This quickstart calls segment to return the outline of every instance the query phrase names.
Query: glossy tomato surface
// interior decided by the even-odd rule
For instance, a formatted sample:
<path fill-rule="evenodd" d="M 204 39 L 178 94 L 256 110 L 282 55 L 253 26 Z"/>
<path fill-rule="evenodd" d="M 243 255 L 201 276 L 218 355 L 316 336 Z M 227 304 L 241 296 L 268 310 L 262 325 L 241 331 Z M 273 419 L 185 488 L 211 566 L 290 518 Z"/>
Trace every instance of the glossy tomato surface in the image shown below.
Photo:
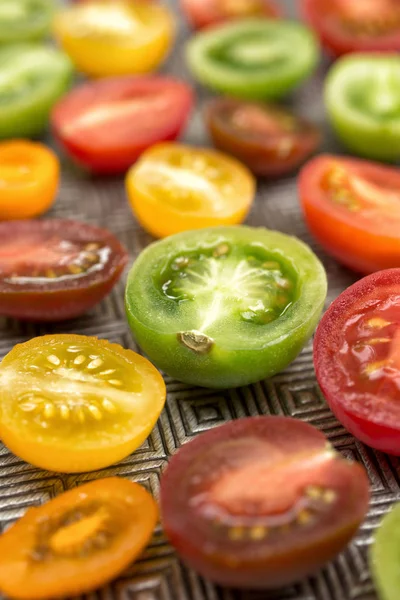
<path fill-rule="evenodd" d="M 163 237 L 192 229 L 200 229 L 212 226 L 242 223 L 247 215 L 254 199 L 256 186 L 254 178 L 245 166 L 227 155 L 206 148 L 196 148 L 174 143 L 168 143 L 155 146 L 146 151 L 139 161 L 128 173 L 126 183 L 129 202 L 136 217 L 146 230 L 156 237 Z"/>
<path fill-rule="evenodd" d="M 373 162 L 332 155 L 320 155 L 309 162 L 302 170 L 299 180 L 299 193 L 307 223 L 312 233 L 325 250 L 347 266 L 357 271 L 368 273 L 391 267 L 400 267 L 400 170 Z"/>
<path fill-rule="evenodd" d="M 54 34 L 79 71 L 91 77 L 107 77 L 120 75 L 149 73 L 157 69 L 167 56 L 175 36 L 175 26 L 172 12 L 161 2 L 132 2 L 128 0 L 89 0 L 78 4 L 68 6 L 58 11 L 54 21 Z"/>
<path fill-rule="evenodd" d="M 249 18 L 212 27 L 195 35 L 189 42 L 187 48 L 187 62 L 194 76 L 203 84 L 219 92 L 232 96 L 251 100 L 280 98 L 286 95 L 307 78 L 314 70 L 318 61 L 318 44 L 312 31 L 299 22 L 282 20 Z"/>
<path fill-rule="evenodd" d="M 314 345 L 314 356 L 317 379 L 329 405 L 340 422 L 358 439 L 372 447 L 390 454 L 400 455 L 400 410 L 398 402 L 400 372 L 400 269 L 389 269 L 370 275 L 359 281 L 342 293 L 325 314 L 317 330 Z"/>
<path fill-rule="evenodd" d="M 19 600 L 43 600 L 76 595 L 91 591 L 113 579 L 139 555 L 150 539 L 157 520 L 158 512 L 156 503 L 148 492 L 141 486 L 125 479 L 115 477 L 95 481 L 73 488 L 41 506 L 29 508 L 23 517 L 0 537 L 0 550 L 2 557 L 0 568 L 0 591 Z"/>
<path fill-rule="evenodd" d="M 31 218 L 39 215 L 49 209 L 53 203 L 58 190 L 60 167 L 58 159 L 54 152 L 42 144 L 23 140 L 15 140 L 11 141 L 0 142 L 0 220 L 20 219 Z"/>
<path fill-rule="evenodd" d="M 183 382 L 213 388 L 227 388 L 245 385 L 271 376 L 284 368 L 297 356 L 312 333 L 319 318 L 326 295 L 326 278 L 324 269 L 309 247 L 296 238 L 262 228 L 234 227 L 211 228 L 181 233 L 152 244 L 142 252 L 135 262 L 129 274 L 126 290 L 126 306 L 128 321 L 138 343 L 154 363 L 167 374 Z"/>
<path fill-rule="evenodd" d="M 43 38 L 49 33 L 51 21 L 56 7 L 56 0 L 2 0 L 0 6 L 0 44 L 7 43 L 38 40 Z"/>
<path fill-rule="evenodd" d="M 254 417 L 233 421 L 199 436 L 184 446 L 172 457 L 161 483 L 161 512 L 163 525 L 170 540 L 185 561 L 204 576 L 222 585 L 250 588 L 269 588 L 290 584 L 313 572 L 338 554 L 353 537 L 368 509 L 369 491 L 367 475 L 361 466 L 345 459 L 330 447 L 322 433 L 306 423 L 287 417 Z"/>
<path fill-rule="evenodd" d="M 400 6 L 398 0 L 302 0 L 303 13 L 310 24 L 318 33 L 324 46 L 335 56 L 346 53 L 360 51 L 369 51 L 391 52 L 400 51 Z"/>
<path fill-rule="evenodd" d="M 236 157 L 249 167 L 256 175 L 273 177 L 287 174 L 297 167 L 314 152 L 320 142 L 320 134 L 317 128 L 306 120 L 296 116 L 286 109 L 273 105 L 229 99 L 218 98 L 210 102 L 206 111 L 206 119 L 209 131 L 216 147 Z"/>
<path fill-rule="evenodd" d="M 111 232 L 82 222 L 58 219 L 31 221 L 11 221 L 0 223 L 0 315 L 22 319 L 44 321 L 54 321 L 72 318 L 82 314 L 91 308 L 107 295 L 118 280 L 127 262 L 128 253 Z"/>
<path fill-rule="evenodd" d="M 76 88 L 59 102 L 52 113 L 52 125 L 54 133 L 65 149 L 77 162 L 96 172 L 109 173 L 123 172 L 131 166 L 144 150 L 158 142 L 175 139 L 184 127 L 193 102 L 193 96 L 190 86 L 171 77 L 159 76 L 138 77 L 124 76 L 84 84 Z"/>
<path fill-rule="evenodd" d="M 192 26 L 197 29 L 223 22 L 235 19 L 241 19 L 253 16 L 269 18 L 276 18 L 281 14 L 276 3 L 271 0 L 181 0 L 181 6 Z"/>
<path fill-rule="evenodd" d="M 82 472 L 104 468 L 126 457 L 140 446 L 152 430 L 164 405 L 166 394 L 164 381 L 159 373 L 148 360 L 130 350 L 126 350 L 119 345 L 92 337 L 69 334 L 40 336 L 15 346 L 0 363 L 1 398 L 0 433 L 2 441 L 15 455 L 36 466 L 50 471 L 69 472 Z"/>

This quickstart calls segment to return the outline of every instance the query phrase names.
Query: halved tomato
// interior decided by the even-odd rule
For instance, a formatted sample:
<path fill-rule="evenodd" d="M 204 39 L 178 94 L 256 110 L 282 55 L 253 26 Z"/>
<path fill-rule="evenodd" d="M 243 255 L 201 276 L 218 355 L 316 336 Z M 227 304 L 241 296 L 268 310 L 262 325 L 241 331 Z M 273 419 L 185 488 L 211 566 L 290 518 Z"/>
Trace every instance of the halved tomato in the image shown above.
<path fill-rule="evenodd" d="M 280 16 L 280 11 L 273 0 L 181 0 L 181 6 L 192 26 L 197 29 L 210 25 L 230 20 L 254 16 L 273 18 Z"/>
<path fill-rule="evenodd" d="M 30 508 L 23 517 L 0 537 L 0 550 L 2 558 L 0 566 L 0 590 L 6 595 L 19 600 L 43 600 L 76 595 L 91 591 L 111 580 L 136 559 L 150 539 L 157 520 L 158 512 L 156 503 L 148 492 L 138 484 L 115 477 L 91 482 L 68 491 L 42 506 Z"/>
<path fill-rule="evenodd" d="M 350 268 L 364 273 L 368 273 L 391 267 L 400 267 L 400 170 L 373 162 L 331 155 L 320 155 L 309 162 L 302 170 L 299 180 L 299 192 L 307 224 L 317 240 L 326 251 Z"/>
<path fill-rule="evenodd" d="M 130 350 L 126 350 L 119 345 L 81 335 L 61 334 L 37 337 L 25 343 L 16 345 L 0 363 L 0 433 L 2 441 L 14 454 L 34 465 L 51 471 L 68 472 L 90 471 L 106 467 L 126 457 L 139 447 L 148 436 L 155 424 L 164 405 L 166 394 L 164 381 L 159 373 L 148 360 Z"/>
<path fill-rule="evenodd" d="M 52 113 L 52 124 L 54 133 L 68 153 L 78 162 L 94 171 L 106 173 L 126 171 L 143 151 L 157 142 L 175 139 L 184 127 L 193 102 L 192 90 L 188 85 L 171 77 L 157 76 L 140 78 L 127 76 L 90 83 L 86 83 L 76 88 L 59 102 Z"/>
<path fill-rule="evenodd" d="M 398 400 L 400 385 L 400 269 L 389 269 L 366 277 L 348 288 L 330 307 L 322 319 L 317 331 L 314 344 L 315 367 L 318 381 L 330 407 L 340 422 L 356 437 L 372 447 L 391 454 L 400 455 L 400 409 Z"/>
<path fill-rule="evenodd" d="M 127 262 L 128 253 L 111 232 L 82 222 L 58 219 L 34 221 L 11 221 L 0 223 L 0 315 L 29 320 L 54 321 L 76 317 L 91 308 L 109 293 L 119 278 Z"/>
<path fill-rule="evenodd" d="M 206 118 L 209 130 L 214 143 L 218 148 L 236 157 L 249 167 L 256 174 L 262 176 L 278 176 L 286 174 L 300 165 L 317 147 L 320 141 L 320 135 L 318 129 L 306 120 L 296 116 L 282 107 L 253 102 L 248 102 L 232 99 L 217 98 L 210 102 L 207 109 Z"/>
<path fill-rule="evenodd" d="M 29 218 L 37 216 L 49 209 L 53 202 L 58 189 L 60 167 L 58 159 L 54 152 L 42 144 L 23 140 L 14 140 L 0 143 L 0 220 L 19 219 Z"/>
<path fill-rule="evenodd" d="M 343 549 L 356 532 L 367 511 L 369 495 L 367 475 L 361 466 L 345 459 L 330 447 L 322 433 L 306 423 L 286 417 L 253 417 L 231 422 L 199 436 L 184 446 L 173 456 L 161 482 L 161 510 L 163 524 L 171 542 L 185 561 L 203 575 L 220 584 L 237 587 L 266 588 L 289 584 L 316 570 Z"/>
<path fill-rule="evenodd" d="M 337 56 L 348 52 L 365 51 L 400 51 L 400 5 L 398 0 L 302 0 L 303 13 L 305 17 L 318 33 L 324 46 L 333 54 Z"/>

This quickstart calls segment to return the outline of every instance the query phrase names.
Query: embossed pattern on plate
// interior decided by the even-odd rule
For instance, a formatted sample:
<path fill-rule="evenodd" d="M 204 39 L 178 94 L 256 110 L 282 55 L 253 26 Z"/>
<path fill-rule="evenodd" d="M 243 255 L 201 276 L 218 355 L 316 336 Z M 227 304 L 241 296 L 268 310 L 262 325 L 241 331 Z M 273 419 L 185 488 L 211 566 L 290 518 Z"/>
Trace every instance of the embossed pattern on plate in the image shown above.
<path fill-rule="evenodd" d="M 290 415 L 316 425 L 343 454 L 361 462 L 368 469 L 373 493 L 369 514 L 357 537 L 344 553 L 314 577 L 293 587 L 272 592 L 245 592 L 222 589 L 214 586 L 183 566 L 159 526 L 150 545 L 140 560 L 109 586 L 86 598 L 96 600 L 376 600 L 368 569 L 367 550 L 374 530 L 381 517 L 400 496 L 400 460 L 371 450 L 355 440 L 337 422 L 327 406 L 317 386 L 313 369 L 311 343 L 285 372 L 269 380 L 244 388 L 218 392 L 191 387 L 167 378 L 168 397 L 167 406 L 150 437 L 138 451 L 117 465 L 96 473 L 73 475 L 63 475 L 41 471 L 17 459 L 0 445 L 0 530 L 23 514 L 28 506 L 44 502 L 64 490 L 94 478 L 118 474 L 142 484 L 157 497 L 161 474 L 171 454 L 195 435 L 229 420 L 250 415 L 269 414 Z M 62 186 L 52 216 L 78 219 L 108 227 L 129 249 L 132 260 L 152 240 L 134 220 L 127 205 L 122 178 L 90 178 L 64 161 Z M 304 223 L 298 203 L 295 176 L 272 183 L 260 182 L 256 203 L 247 221 L 251 225 L 262 225 L 296 235 L 309 244 L 324 262 L 329 276 L 328 303 L 355 280 L 355 276 L 326 255 L 313 241 Z M 4 356 L 15 344 L 40 334 L 74 332 L 106 338 L 138 351 L 124 317 L 124 277 L 109 297 L 91 312 L 78 320 L 49 326 L 35 325 L 0 319 L 0 356 Z M 322 100 L 322 83 L 328 64 L 322 64 L 317 74 L 298 90 L 290 101 L 295 110 L 319 124 L 325 132 L 324 151 L 344 151 L 335 142 L 326 124 Z M 201 106 L 210 94 L 197 86 L 197 106 L 183 139 L 192 145 L 208 144 L 201 116 Z M 179 38 L 172 55 L 162 70 L 190 80 L 184 61 L 183 45 L 190 32 L 181 18 Z M 296 0 L 280 0 L 287 14 L 295 15 Z M 176 0 L 169 1 L 178 13 Z"/>

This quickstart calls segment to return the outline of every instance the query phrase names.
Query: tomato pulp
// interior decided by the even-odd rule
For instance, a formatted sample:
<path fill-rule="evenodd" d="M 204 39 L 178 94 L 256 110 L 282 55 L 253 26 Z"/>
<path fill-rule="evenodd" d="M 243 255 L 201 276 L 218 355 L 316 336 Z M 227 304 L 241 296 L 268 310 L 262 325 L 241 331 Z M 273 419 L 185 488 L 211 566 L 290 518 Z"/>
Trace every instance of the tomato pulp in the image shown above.
<path fill-rule="evenodd" d="M 280 15 L 280 11 L 275 3 L 270 0 L 181 0 L 181 6 L 193 28 L 199 29 L 211 25 L 235 19 L 242 19 L 246 17 L 256 16 L 268 18 L 275 18 Z"/>
<path fill-rule="evenodd" d="M 314 343 L 314 356 L 317 379 L 330 407 L 338 419 L 354 436 L 373 448 L 395 455 L 400 455 L 400 413 L 398 402 L 400 379 L 400 269 L 389 269 L 370 275 L 359 281 L 342 293 L 325 314 L 317 330 Z"/>

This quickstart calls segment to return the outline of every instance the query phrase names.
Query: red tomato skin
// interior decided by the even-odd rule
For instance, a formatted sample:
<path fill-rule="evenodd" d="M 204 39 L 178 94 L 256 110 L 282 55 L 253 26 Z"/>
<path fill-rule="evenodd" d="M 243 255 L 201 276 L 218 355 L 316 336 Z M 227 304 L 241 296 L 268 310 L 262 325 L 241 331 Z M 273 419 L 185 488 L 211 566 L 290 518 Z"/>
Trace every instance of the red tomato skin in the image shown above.
<path fill-rule="evenodd" d="M 317 4 L 321 4 L 321 0 L 302 0 L 301 4 L 301 8 L 304 18 L 308 23 L 318 34 L 322 44 L 329 54 L 334 57 L 338 57 L 348 53 L 357 52 L 400 52 L 400 31 L 377 38 L 359 40 L 350 33 L 340 31 L 338 27 L 334 32 L 326 26 L 323 11 Z M 348 0 L 355 3 L 358 0 Z M 330 0 L 333 4 L 336 0 Z"/>
<path fill-rule="evenodd" d="M 64 150 L 80 166 L 94 173 L 108 175 L 124 173 L 140 156 L 147 149 L 157 143 L 165 141 L 172 141 L 178 138 L 185 127 L 193 105 L 194 96 L 191 88 L 185 83 L 171 77 L 157 76 L 126 76 L 109 78 L 98 81 L 86 83 L 76 88 L 68 94 L 54 107 L 51 117 L 51 126 L 53 135 Z M 107 148 L 102 148 L 95 145 L 90 146 L 84 136 L 69 137 L 63 134 L 63 124 L 68 117 L 68 113 L 72 113 L 83 104 L 101 96 L 104 89 L 105 99 L 111 101 L 121 93 L 124 98 L 129 93 L 140 95 L 140 93 L 157 92 L 161 93 L 166 86 L 174 86 L 176 90 L 176 102 L 171 106 L 164 122 L 148 136 L 147 140 L 135 142 L 135 130 L 132 126 L 132 133 L 129 140 L 125 140 L 119 147 L 114 145 Z M 129 119 L 127 119 L 124 135 L 129 131 Z M 157 114 L 153 117 L 157 122 Z"/>
<path fill-rule="evenodd" d="M 343 208 L 341 212 L 329 208 L 329 202 L 319 188 L 320 182 L 326 168 L 331 161 L 338 161 L 356 170 L 365 175 L 369 174 L 382 181 L 390 182 L 394 181 L 400 192 L 400 171 L 394 167 L 390 167 L 369 161 L 339 156 L 321 154 L 307 162 L 301 171 L 298 180 L 299 195 L 303 211 L 308 227 L 315 238 L 325 251 L 343 264 L 354 271 L 367 274 L 386 269 L 400 267 L 400 232 L 396 232 L 391 224 L 384 224 L 388 227 L 386 232 L 374 223 L 365 224 L 357 218 L 357 213 L 350 214 L 348 210 Z"/>
<path fill-rule="evenodd" d="M 181 0 L 181 6 L 191 26 L 197 30 L 216 25 L 230 20 L 222 14 L 216 5 L 219 0 Z M 268 18 L 278 18 L 282 16 L 282 12 L 278 7 L 273 0 L 263 0 L 265 7 L 265 16 Z"/>
<path fill-rule="evenodd" d="M 335 332 L 335 326 L 338 320 L 349 311 L 354 304 L 382 286 L 396 287 L 400 286 L 400 269 L 389 269 L 368 275 L 348 288 L 332 303 L 322 319 L 316 331 L 314 342 L 314 364 L 318 383 L 330 408 L 340 423 L 356 438 L 370 447 L 395 456 L 400 456 L 400 423 L 397 428 L 388 423 L 373 422 L 364 416 L 356 414 L 343 405 L 341 390 L 335 383 L 336 378 L 334 374 L 336 362 L 330 346 L 330 341 Z"/>

